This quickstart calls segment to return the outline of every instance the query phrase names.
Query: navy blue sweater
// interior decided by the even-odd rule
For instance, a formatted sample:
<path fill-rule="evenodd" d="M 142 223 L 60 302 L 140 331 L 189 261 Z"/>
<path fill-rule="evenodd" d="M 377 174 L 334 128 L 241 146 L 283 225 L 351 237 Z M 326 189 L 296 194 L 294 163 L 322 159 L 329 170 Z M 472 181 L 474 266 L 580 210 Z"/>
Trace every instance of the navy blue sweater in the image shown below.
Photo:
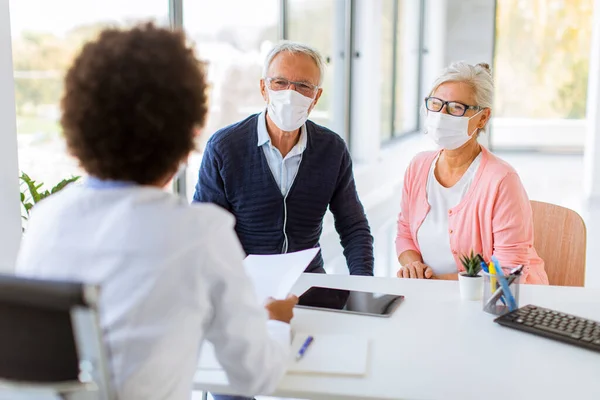
<path fill-rule="evenodd" d="M 367 220 L 355 186 L 350 155 L 344 141 L 333 132 L 310 121 L 306 121 L 307 135 L 307 145 L 302 157 L 298 172 L 286 198 L 282 195 L 269 167 L 262 148 L 257 145 L 257 114 L 216 132 L 207 143 L 194 196 L 194 202 L 209 202 L 217 204 L 231 212 L 236 218 L 236 231 L 246 254 L 279 254 L 284 251 L 287 234 L 287 252 L 303 250 L 319 246 L 324 215 L 329 207 L 334 216 L 336 229 L 339 234 L 350 273 L 354 275 L 373 275 L 373 240 Z M 324 272 L 322 256 L 320 252 L 306 272 Z"/>

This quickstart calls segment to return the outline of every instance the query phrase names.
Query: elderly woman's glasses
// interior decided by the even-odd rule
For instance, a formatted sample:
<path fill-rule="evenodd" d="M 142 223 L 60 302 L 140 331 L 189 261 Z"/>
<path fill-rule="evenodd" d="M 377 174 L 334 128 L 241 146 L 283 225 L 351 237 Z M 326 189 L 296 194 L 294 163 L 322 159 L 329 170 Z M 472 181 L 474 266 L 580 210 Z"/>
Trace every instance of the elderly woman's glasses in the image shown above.
<path fill-rule="evenodd" d="M 427 97 L 425 100 L 425 105 L 427 110 L 434 112 L 440 112 L 445 105 L 447 113 L 453 116 L 462 117 L 470 109 L 478 111 L 483 108 L 479 106 L 472 106 L 463 104 L 463 103 L 451 101 L 445 101 L 438 98 L 432 97 Z"/>
<path fill-rule="evenodd" d="M 276 91 L 286 90 L 290 88 L 291 85 L 294 85 L 294 89 L 299 93 L 307 97 L 313 98 L 316 94 L 319 88 L 319 86 L 314 85 L 308 82 L 300 82 L 290 81 L 284 78 L 266 78 L 265 80 L 269 89 Z"/>

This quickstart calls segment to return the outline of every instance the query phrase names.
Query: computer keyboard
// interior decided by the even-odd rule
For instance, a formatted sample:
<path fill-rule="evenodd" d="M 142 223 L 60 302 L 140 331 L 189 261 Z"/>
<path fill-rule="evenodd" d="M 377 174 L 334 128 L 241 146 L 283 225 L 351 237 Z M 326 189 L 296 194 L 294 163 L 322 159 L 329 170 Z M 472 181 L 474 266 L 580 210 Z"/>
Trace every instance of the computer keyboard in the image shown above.
<path fill-rule="evenodd" d="M 528 305 L 517 310 L 504 315 L 495 319 L 498 324 L 560 341 L 600 352 L 600 322 L 594 321 L 545 308 L 531 305 Z"/>

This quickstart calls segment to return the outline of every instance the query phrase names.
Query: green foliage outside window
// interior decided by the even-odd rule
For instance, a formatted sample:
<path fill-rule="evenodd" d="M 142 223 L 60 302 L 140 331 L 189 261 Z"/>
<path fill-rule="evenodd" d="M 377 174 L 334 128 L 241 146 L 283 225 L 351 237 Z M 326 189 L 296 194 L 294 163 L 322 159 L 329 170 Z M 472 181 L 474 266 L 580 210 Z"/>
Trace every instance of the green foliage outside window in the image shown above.
<path fill-rule="evenodd" d="M 38 183 L 25 173 L 21 173 L 20 179 L 24 187 L 20 194 L 21 203 L 23 207 L 24 212 L 22 216 L 24 220 L 28 219 L 31 210 L 34 206 L 36 204 L 47 197 L 63 189 L 68 185 L 80 179 L 80 176 L 73 176 L 61 181 L 49 190 L 42 190 L 43 183 Z"/>
<path fill-rule="evenodd" d="M 495 115 L 501 117 L 547 118 L 563 118 L 580 119 L 585 118 L 593 12 L 593 0 L 499 0 L 497 4 L 495 61 L 495 82 L 496 86 Z"/>
<path fill-rule="evenodd" d="M 549 118 L 585 118 L 585 113 L 593 12 L 593 0 L 497 0 L 495 63 L 495 80 L 496 86 L 495 115 L 501 117 Z M 94 24 L 80 26 L 61 35 L 43 32 L 24 32 L 13 38 L 13 58 L 15 74 L 15 89 L 19 128 L 19 133 L 42 133 L 52 135 L 60 134 L 58 119 L 58 106 L 62 92 L 62 77 L 83 42 L 95 36 L 102 28 L 113 24 L 99 22 Z M 323 12 L 322 6 L 314 9 L 300 9 L 302 15 L 292 15 L 289 28 L 293 38 L 303 40 L 318 47 L 326 54 L 331 54 L 330 40 L 323 40 L 331 34 L 331 12 Z M 311 21 L 311 29 L 302 29 L 303 35 L 293 34 L 300 21 L 306 27 L 305 21 Z M 325 92 L 316 109 L 329 107 L 327 98 L 329 94 Z M 265 28 L 265 33 L 272 31 L 275 27 Z M 252 90 L 256 91 L 255 82 L 251 82 Z"/>

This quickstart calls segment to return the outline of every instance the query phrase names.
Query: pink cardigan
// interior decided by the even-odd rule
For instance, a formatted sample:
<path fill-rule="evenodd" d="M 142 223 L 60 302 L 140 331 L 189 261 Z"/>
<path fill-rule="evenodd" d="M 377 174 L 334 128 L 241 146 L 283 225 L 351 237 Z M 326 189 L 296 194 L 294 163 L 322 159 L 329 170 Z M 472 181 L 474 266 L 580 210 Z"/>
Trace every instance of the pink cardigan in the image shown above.
<path fill-rule="evenodd" d="M 482 147 L 481 164 L 467 193 L 459 204 L 448 211 L 450 244 L 459 272 L 464 270 L 458 256 L 473 252 L 481 254 L 488 261 L 494 254 L 503 267 L 512 267 L 523 264 L 525 268 L 520 283 L 548 284 L 548 280 L 544 267 L 544 263 L 533 247 L 534 238 L 532 212 L 528 197 L 516 171 L 508 164 Z M 429 170 L 439 152 L 425 152 L 417 155 L 412 161 L 405 174 L 400 213 L 398 219 L 398 229 L 396 241 L 397 255 L 409 250 L 420 252 L 417 237 L 417 232 L 429 211 L 430 207 L 427 199 L 426 188 Z"/>

